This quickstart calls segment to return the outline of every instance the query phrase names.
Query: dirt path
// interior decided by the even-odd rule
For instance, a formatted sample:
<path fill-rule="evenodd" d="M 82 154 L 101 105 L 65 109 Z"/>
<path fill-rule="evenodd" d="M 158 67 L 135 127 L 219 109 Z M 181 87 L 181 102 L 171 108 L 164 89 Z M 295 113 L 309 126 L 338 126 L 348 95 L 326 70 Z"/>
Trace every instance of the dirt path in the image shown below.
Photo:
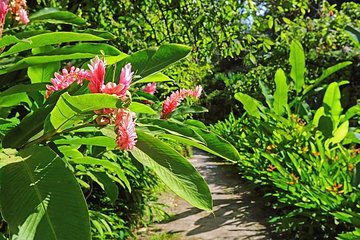
<path fill-rule="evenodd" d="M 271 239 L 269 233 L 266 222 L 268 216 L 265 204 L 260 196 L 250 192 L 250 188 L 242 181 L 236 171 L 236 167 L 225 163 L 220 160 L 209 156 L 202 151 L 194 150 L 194 154 L 191 160 L 192 164 L 196 167 L 208 183 L 211 191 L 214 203 L 214 214 L 196 209 L 180 198 L 172 194 L 166 195 L 164 202 L 170 206 L 169 213 L 173 216 L 168 222 L 154 225 L 152 229 L 162 233 L 177 233 L 176 239 L 187 239 L 191 240 L 210 239 Z"/>

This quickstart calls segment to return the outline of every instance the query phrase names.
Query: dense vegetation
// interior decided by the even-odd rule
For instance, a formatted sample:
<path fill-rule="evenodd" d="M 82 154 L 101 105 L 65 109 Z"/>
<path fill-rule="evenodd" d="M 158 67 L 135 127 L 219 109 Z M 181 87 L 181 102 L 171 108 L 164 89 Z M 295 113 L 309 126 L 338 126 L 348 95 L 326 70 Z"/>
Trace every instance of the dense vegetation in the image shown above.
<path fill-rule="evenodd" d="M 41 238 L 48 227 L 53 228 L 51 223 L 39 220 L 45 214 L 55 218 L 57 213 L 50 210 L 55 206 L 66 211 L 66 203 L 78 208 L 69 219 L 81 216 L 85 224 L 77 233 L 78 239 L 87 239 L 91 234 L 94 239 L 112 238 L 119 239 L 131 236 L 133 228 L 167 216 L 156 201 L 157 191 L 167 187 L 198 208 L 211 210 L 211 197 L 205 182 L 184 157 L 192 145 L 236 163 L 243 177 L 252 182 L 270 202 L 276 213 L 270 220 L 274 232 L 302 239 L 358 239 L 360 235 L 359 186 L 360 86 L 359 82 L 360 48 L 360 4 L 350 1 L 246 0 L 193 1 L 181 0 L 170 1 L 160 0 L 132 1 L 60 1 L 46 0 L 28 1 L 2 17 L 1 12 L 8 1 L 0 0 L 0 42 L 0 157 L 0 204 L 3 220 L 1 226 L 2 238 L 13 237 Z M 49 186 L 35 190 L 45 197 L 31 201 L 27 211 L 18 212 L 6 196 L 23 196 L 13 189 L 33 194 L 32 189 L 20 184 L 29 181 L 36 186 L 36 180 L 45 178 Z M 74 197 L 76 203 L 64 201 L 57 205 L 47 205 L 54 188 Z M 56 176 L 66 175 L 73 188 L 61 189 L 47 174 L 46 166 L 52 166 Z M 123 143 L 121 128 L 129 129 L 136 126 L 136 141 Z M 102 81 L 98 88 L 95 71 L 102 65 Z M 62 81 L 69 73 L 72 81 L 61 86 L 55 82 Z M 14 171 L 24 172 L 30 179 L 13 176 Z M 38 232 L 25 229 L 32 224 L 40 227 Z M 123 74 L 132 76 L 131 82 L 121 81 Z M 61 217 L 54 224 L 63 227 Z M 31 14 L 25 19 L 23 8 Z M 14 198 L 12 202 L 21 204 L 21 199 Z M 126 73 L 129 62 L 132 69 Z M 201 122 L 212 124 L 209 128 Z M 32 215 L 35 208 L 39 215 Z"/>

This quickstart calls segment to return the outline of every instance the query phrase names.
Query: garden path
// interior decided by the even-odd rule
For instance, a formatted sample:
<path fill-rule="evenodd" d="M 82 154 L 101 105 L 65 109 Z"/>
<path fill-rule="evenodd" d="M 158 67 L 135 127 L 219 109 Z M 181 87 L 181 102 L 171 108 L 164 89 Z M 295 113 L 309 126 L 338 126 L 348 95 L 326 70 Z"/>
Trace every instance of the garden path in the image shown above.
<path fill-rule="evenodd" d="M 194 150 L 194 154 L 190 161 L 198 170 L 208 183 L 211 191 L 214 203 L 213 213 L 206 212 L 193 207 L 185 201 L 170 193 L 161 200 L 170 207 L 168 211 L 172 216 L 167 222 L 161 223 L 151 227 L 150 232 L 167 233 L 170 235 L 174 233 L 176 237 L 170 238 L 178 240 L 187 239 L 191 240 L 224 239 L 245 239 L 250 240 L 267 239 L 271 239 L 268 227 L 266 221 L 269 215 L 269 212 L 263 199 L 260 195 L 250 191 L 250 186 L 242 181 L 236 170 L 235 166 L 210 156 L 199 150 Z M 151 239 L 149 231 L 146 237 L 140 239 Z"/>

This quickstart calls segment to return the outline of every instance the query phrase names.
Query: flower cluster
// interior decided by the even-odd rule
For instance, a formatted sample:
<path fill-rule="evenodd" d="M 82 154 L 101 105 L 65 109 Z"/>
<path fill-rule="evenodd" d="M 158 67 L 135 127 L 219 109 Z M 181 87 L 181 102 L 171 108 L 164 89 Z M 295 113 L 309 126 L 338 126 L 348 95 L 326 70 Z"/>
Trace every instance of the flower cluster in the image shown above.
<path fill-rule="evenodd" d="M 24 24 L 28 24 L 29 22 L 28 13 L 27 15 L 26 6 L 26 0 L 11 0 L 9 4 L 9 6 L 13 15 L 15 16 L 15 20 L 16 20 L 23 23 Z"/>
<path fill-rule="evenodd" d="M 24 24 L 30 23 L 29 22 L 29 20 L 28 15 L 26 9 L 26 0 L 11 0 L 9 3 L 9 0 L 0 0 L 0 37 L 1 37 L 5 19 L 6 15 L 10 9 L 11 13 L 15 16 L 15 20 Z"/>
<path fill-rule="evenodd" d="M 105 71 L 106 62 L 100 58 L 96 57 L 90 61 L 89 70 L 86 70 L 73 67 L 64 68 L 61 74 L 56 72 L 51 80 L 52 85 L 47 85 L 46 97 L 49 97 L 51 93 L 67 88 L 70 85 L 76 81 L 80 86 L 83 82 L 84 79 L 90 81 L 88 87 L 91 93 L 101 93 L 113 95 L 124 101 L 127 99 L 127 92 L 130 86 L 133 77 L 133 73 L 131 70 L 131 64 L 128 64 L 122 69 L 118 83 L 110 82 L 106 84 L 104 83 L 106 70 Z M 99 115 L 96 119 L 96 123 L 103 126 L 108 124 L 115 123 L 115 129 L 117 133 L 117 137 L 116 141 L 120 150 L 131 150 L 135 145 L 137 136 L 135 130 L 135 119 L 134 121 L 135 114 L 124 108 L 121 109 L 102 109 L 94 112 Z"/>
<path fill-rule="evenodd" d="M 154 94 L 156 90 L 156 83 L 154 82 L 152 83 L 148 83 L 143 89 L 143 91 L 149 94 L 154 95 Z"/>
<path fill-rule="evenodd" d="M 197 99 L 201 96 L 202 88 L 201 86 L 196 86 L 195 90 L 190 90 L 182 89 L 174 92 L 169 96 L 166 99 L 163 103 L 163 106 L 161 114 L 161 118 L 166 120 L 175 109 L 176 107 L 180 105 L 181 101 L 190 96 L 195 98 Z"/>
<path fill-rule="evenodd" d="M 53 78 L 51 80 L 52 85 L 47 85 L 46 88 L 47 88 L 46 95 L 45 97 L 48 98 L 53 92 L 61 90 L 66 88 L 70 86 L 72 83 L 76 81 L 77 83 L 81 85 L 84 79 L 88 79 L 89 77 L 89 73 L 85 70 L 77 68 L 73 66 L 68 68 L 64 68 L 61 72 L 61 74 L 59 73 L 55 73 Z"/>

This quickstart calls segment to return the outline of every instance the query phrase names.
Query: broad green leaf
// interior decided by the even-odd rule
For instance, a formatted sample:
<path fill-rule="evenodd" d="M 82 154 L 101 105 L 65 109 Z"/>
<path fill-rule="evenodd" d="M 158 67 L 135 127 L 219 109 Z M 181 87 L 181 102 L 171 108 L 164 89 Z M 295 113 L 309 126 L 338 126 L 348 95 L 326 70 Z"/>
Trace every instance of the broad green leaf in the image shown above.
<path fill-rule="evenodd" d="M 102 43 L 78 43 L 78 44 L 71 46 L 67 46 L 60 48 L 55 49 L 51 51 L 46 52 L 46 55 L 63 55 L 77 53 L 90 53 L 101 56 L 103 54 L 104 54 L 108 57 L 113 56 L 125 58 L 128 54 L 123 53 L 116 48 L 108 44 Z"/>
<path fill-rule="evenodd" d="M 304 94 L 307 94 L 317 86 L 325 79 L 334 73 L 352 64 L 352 62 L 348 61 L 344 62 L 342 62 L 328 68 L 324 70 L 321 76 L 315 80 L 315 82 L 307 87 L 304 91 Z"/>
<path fill-rule="evenodd" d="M 186 125 L 182 123 L 178 122 L 174 122 L 170 119 L 171 120 L 151 119 L 146 119 L 141 121 L 142 123 L 146 123 L 151 125 L 150 126 L 160 127 L 162 129 L 166 132 L 172 135 L 184 136 L 191 139 L 204 143 L 205 143 L 205 141 L 197 132 Z"/>
<path fill-rule="evenodd" d="M 59 132 L 66 128 L 82 122 L 85 116 L 84 114 L 87 113 L 91 114 L 93 110 L 98 110 L 106 108 L 121 108 L 122 104 L 121 100 L 114 96 L 105 94 L 86 94 L 75 96 L 71 96 L 67 93 L 63 93 L 60 97 L 55 106 L 47 118 L 45 122 L 45 132 L 54 131 Z"/>
<path fill-rule="evenodd" d="M 118 187 L 114 181 L 104 172 L 88 171 L 87 174 L 93 180 L 105 191 L 107 195 L 110 199 L 113 204 L 117 199 L 119 194 L 119 190 Z"/>
<path fill-rule="evenodd" d="M 357 115 L 360 115 L 360 105 L 357 105 L 353 106 L 346 111 L 345 115 L 345 119 L 348 120 L 352 118 Z"/>
<path fill-rule="evenodd" d="M 216 154 L 215 155 L 228 160 L 231 161 L 238 161 L 240 160 L 240 156 L 238 152 L 234 146 L 224 139 L 217 135 L 209 131 L 205 130 L 195 127 L 191 127 L 193 130 L 205 140 L 205 146 L 206 146 L 214 152 L 216 152 Z"/>
<path fill-rule="evenodd" d="M 84 165 L 97 165 L 101 166 L 110 171 L 114 172 L 122 182 L 119 182 L 122 186 L 127 188 L 130 192 L 131 191 L 131 187 L 129 182 L 126 176 L 125 175 L 124 171 L 119 164 L 110 161 L 106 159 L 101 159 L 85 156 L 87 157 L 77 158 L 71 158 L 67 161 L 77 164 Z"/>
<path fill-rule="evenodd" d="M 26 143 L 29 139 L 41 131 L 43 127 L 44 122 L 47 116 L 53 109 L 54 105 L 48 105 L 48 106 L 40 108 L 24 118 L 16 127 L 11 130 L 5 135 L 2 143 L 4 147 L 11 148 L 17 148 L 21 146 Z"/>
<path fill-rule="evenodd" d="M 18 84 L 12 87 L 11 87 L 4 91 L 0 93 L 0 97 L 7 96 L 5 95 L 10 95 L 19 93 L 28 92 L 35 92 L 43 90 L 46 90 L 46 84 L 42 83 L 36 83 L 34 84 Z"/>
<path fill-rule="evenodd" d="M 82 25 L 86 24 L 86 21 L 73 13 L 68 11 L 64 11 L 56 8 L 44 8 L 30 15 L 29 20 L 30 18 L 30 22 L 38 21 L 49 22 L 49 23 L 62 24 Z"/>
<path fill-rule="evenodd" d="M 175 193 L 195 207 L 205 210 L 210 211 L 212 210 L 212 200 L 210 191 L 205 181 L 197 171 L 185 158 L 172 148 L 158 139 L 150 135 L 138 130 L 137 133 L 138 137 L 138 141 L 135 148 L 130 151 L 134 158 L 146 166 L 152 169 L 165 184 Z"/>
<path fill-rule="evenodd" d="M 333 137 L 331 138 L 331 142 L 334 144 L 339 143 L 345 138 L 348 132 L 349 128 L 349 121 L 345 121 L 336 129 L 335 129 L 333 133 Z"/>
<path fill-rule="evenodd" d="M 259 84 L 261 88 L 262 93 L 266 100 L 266 104 L 267 103 L 269 108 L 272 108 L 274 100 L 274 98 L 271 94 L 269 89 L 267 85 L 261 81 L 259 81 Z"/>
<path fill-rule="evenodd" d="M 171 79 L 167 76 L 162 73 L 158 72 L 154 74 L 152 74 L 139 80 L 132 83 L 132 85 L 138 84 L 141 83 L 141 84 L 145 83 L 160 82 L 171 81 Z"/>
<path fill-rule="evenodd" d="M 14 64 L 5 66 L 0 66 L 0 75 L 18 70 L 27 68 L 27 67 L 36 65 L 40 64 L 44 64 L 52 62 L 56 62 L 60 61 L 78 59 L 87 59 L 92 58 L 96 56 L 96 54 L 90 53 L 72 53 L 74 54 L 60 55 L 38 56 L 33 56 L 24 58 L 20 60 Z"/>
<path fill-rule="evenodd" d="M 175 116 L 178 115 L 183 116 L 187 114 L 194 113 L 194 114 L 199 113 L 209 112 L 208 111 L 208 109 L 204 107 L 200 106 L 192 105 L 194 106 L 181 106 L 176 108 L 171 115 L 171 116 Z"/>
<path fill-rule="evenodd" d="M 51 63 L 46 63 L 39 65 L 34 65 L 36 66 L 29 67 L 27 73 L 32 83 L 50 82 L 51 78 L 55 77 L 54 76 L 54 73 L 59 71 L 60 67 L 60 62 L 49 62 Z"/>
<path fill-rule="evenodd" d="M 46 239 L 83 240 L 90 239 L 90 225 L 86 202 L 79 186 L 74 176 L 70 170 L 66 168 L 64 163 L 49 147 L 43 147 L 35 146 L 19 152 L 11 149 L 5 149 L 0 155 L 0 195 L 1 215 L 9 225 L 10 235 L 17 239 L 32 239 L 39 240 Z"/>
<path fill-rule="evenodd" d="M 191 48 L 183 45 L 177 44 L 164 44 L 157 48 L 151 48 L 139 51 L 125 58 L 117 64 L 116 71 L 116 76 L 120 75 L 121 68 L 125 66 L 126 63 L 131 63 L 132 69 L 135 73 L 143 78 L 159 71 L 163 69 L 169 65 L 187 56 L 191 49 Z"/>
<path fill-rule="evenodd" d="M 258 118 L 260 118 L 260 111 L 258 107 L 258 105 L 259 103 L 253 98 L 246 94 L 242 93 L 236 93 L 235 96 L 235 98 L 243 104 L 244 108 L 249 115 Z"/>
<path fill-rule="evenodd" d="M 63 32 L 54 32 L 52 33 L 46 33 L 30 37 L 25 41 L 17 43 L 8 50 L 2 53 L 0 57 L 4 57 L 7 56 L 34 48 L 42 47 L 42 46 L 58 44 L 67 42 L 88 41 L 105 41 L 106 39 L 90 34 L 85 33 Z"/>
<path fill-rule="evenodd" d="M 314 115 L 313 119 L 312 124 L 317 127 L 319 123 L 320 118 L 325 114 L 324 107 L 319 107 L 321 108 L 318 108 Z"/>
<path fill-rule="evenodd" d="M 291 41 L 290 52 L 290 59 L 289 59 L 291 66 L 291 71 L 290 75 L 293 80 L 294 80 L 295 84 L 295 89 L 298 94 L 302 89 L 304 84 L 305 64 L 305 57 L 303 48 L 300 42 L 296 40 Z"/>
<path fill-rule="evenodd" d="M 1 49 L 6 46 L 17 43 L 23 41 L 18 38 L 12 35 L 7 35 L 0 38 L 0 49 Z"/>
<path fill-rule="evenodd" d="M 16 93 L 9 95 L 1 96 L 0 101 L 0 107 L 2 108 L 16 106 L 22 103 L 29 103 L 31 102 L 26 93 Z"/>
<path fill-rule="evenodd" d="M 73 145 L 88 145 L 105 147 L 113 149 L 116 147 L 116 144 L 114 139 L 106 136 L 92 136 L 94 137 L 79 138 L 59 139 L 54 141 L 55 144 L 60 145 L 66 144 Z"/>
<path fill-rule="evenodd" d="M 336 125 L 337 125 L 341 112 L 342 114 L 341 99 L 341 95 L 338 83 L 334 82 L 332 82 L 328 87 L 325 93 L 323 100 L 323 106 L 326 114 L 331 116 L 335 124 Z"/>
<path fill-rule="evenodd" d="M 355 28 L 349 25 L 348 25 L 345 27 L 345 31 L 354 43 L 359 47 L 360 45 L 360 30 L 357 28 Z"/>
<path fill-rule="evenodd" d="M 281 68 L 276 71 L 275 78 L 276 89 L 274 95 L 274 100 L 273 104 L 274 110 L 276 114 L 281 115 L 284 113 L 286 108 L 288 104 L 288 86 L 286 80 L 285 72 L 284 72 Z"/>
<path fill-rule="evenodd" d="M 154 115 L 158 113 L 156 112 L 150 107 L 148 105 L 137 102 L 132 102 L 128 108 L 129 108 L 132 112 L 139 113 L 151 114 Z"/>

